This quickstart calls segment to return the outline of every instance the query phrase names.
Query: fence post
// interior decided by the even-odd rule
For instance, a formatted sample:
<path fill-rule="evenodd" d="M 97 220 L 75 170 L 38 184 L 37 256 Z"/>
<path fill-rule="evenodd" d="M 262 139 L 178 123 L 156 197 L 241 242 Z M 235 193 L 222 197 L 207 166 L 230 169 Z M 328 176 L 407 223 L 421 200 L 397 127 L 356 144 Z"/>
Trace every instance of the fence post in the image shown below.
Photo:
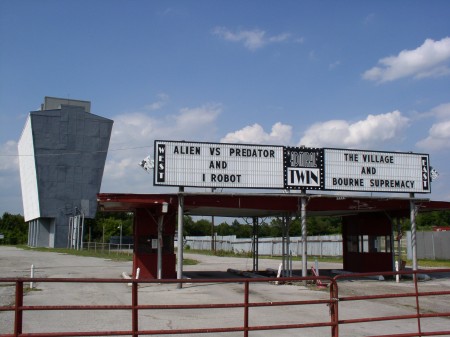
<path fill-rule="evenodd" d="M 22 334 L 23 316 L 23 281 L 18 280 L 16 281 L 15 312 L 14 332 L 14 336 L 18 336 Z"/>
<path fill-rule="evenodd" d="M 133 334 L 132 335 L 133 337 L 137 337 L 139 336 L 138 329 L 138 315 L 139 317 L 138 308 L 138 281 L 133 279 L 132 284 L 132 330 Z"/>
<path fill-rule="evenodd" d="M 319 240 L 320 248 L 320 258 L 324 257 L 323 256 L 323 250 L 322 252 L 323 246 L 323 242 L 321 238 L 319 238 L 320 242 Z"/>
<path fill-rule="evenodd" d="M 336 279 L 332 279 L 330 285 L 330 309 L 331 323 L 333 324 L 331 327 L 331 336 L 334 337 L 338 337 L 339 335 L 339 328 L 338 321 L 339 323 L 338 310 L 338 303 L 339 299 L 338 288 Z"/>
<path fill-rule="evenodd" d="M 244 337 L 248 337 L 248 333 L 249 313 L 249 280 L 245 281 L 244 301 Z"/>

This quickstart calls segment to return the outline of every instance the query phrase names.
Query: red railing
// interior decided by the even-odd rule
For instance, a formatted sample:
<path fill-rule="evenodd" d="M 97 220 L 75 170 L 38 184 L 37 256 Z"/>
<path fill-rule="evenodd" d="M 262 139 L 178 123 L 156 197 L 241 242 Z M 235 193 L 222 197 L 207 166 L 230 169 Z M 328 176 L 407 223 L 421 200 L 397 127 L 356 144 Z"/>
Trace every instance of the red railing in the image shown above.
<path fill-rule="evenodd" d="M 445 290 L 421 291 L 418 281 L 420 274 L 436 275 L 446 273 L 450 276 L 450 269 L 412 272 L 400 272 L 401 275 L 410 275 L 412 280 L 406 292 L 350 295 L 340 293 L 350 293 L 352 282 L 342 282 L 348 280 L 366 279 L 381 273 L 340 275 L 333 278 L 324 276 L 271 279 L 264 278 L 252 279 L 203 279 L 181 280 L 142 280 L 34 278 L 18 278 L 0 279 L 0 286 L 15 285 L 15 301 L 13 305 L 0 305 L 0 314 L 13 313 L 13 324 L 8 332 L 2 333 L 5 329 L 0 327 L 0 337 L 84 336 L 157 335 L 182 334 L 187 335 L 231 333 L 247 336 L 253 331 L 299 329 L 310 335 L 355 336 L 359 333 L 363 335 L 408 337 L 413 336 L 435 336 L 450 335 L 450 304 L 450 286 Z M 62 283 L 80 287 L 87 283 L 102 286 L 96 290 L 105 290 L 105 294 L 115 295 L 110 292 L 119 289 L 126 296 L 118 298 L 119 302 L 124 302 L 124 297 L 130 302 L 117 304 L 56 304 L 36 305 L 24 303 L 26 285 L 30 282 L 47 287 L 52 283 Z M 318 299 L 281 298 L 277 300 L 270 296 L 270 289 L 257 287 L 258 285 L 272 283 L 295 284 L 313 283 L 319 281 L 328 284 L 328 290 L 314 292 Z M 185 288 L 200 289 L 201 286 L 217 286 L 221 284 L 233 284 L 233 294 L 241 294 L 241 300 L 237 301 L 230 295 L 230 301 L 222 302 L 194 303 L 205 293 L 201 291 L 182 298 L 183 290 L 174 289 L 181 285 Z M 377 301 L 396 301 L 408 298 L 414 299 L 414 305 L 407 304 L 409 311 L 404 313 L 362 317 L 350 317 L 356 312 L 355 308 L 364 307 Z M 64 311 L 63 320 L 69 321 L 75 317 L 71 312 L 95 311 L 87 319 L 94 319 L 93 329 L 85 329 L 87 321 L 86 317 L 72 331 L 56 330 L 49 324 L 54 318 L 32 316 L 40 313 Z M 128 321 L 129 329 L 100 329 L 104 326 L 113 326 L 117 319 L 110 323 L 101 322 L 101 312 L 120 312 L 120 320 Z M 444 301 L 444 310 L 439 312 L 432 311 L 422 312 L 419 299 L 438 296 L 440 301 Z M 151 288 L 155 284 L 172 288 L 175 296 L 163 304 L 151 304 L 151 300 L 169 289 Z M 422 321 L 434 318 L 433 329 L 424 329 Z M 193 328 L 190 323 L 183 327 L 182 322 L 200 321 L 206 325 Z M 201 319 L 205 316 L 219 318 L 212 324 L 207 324 Z M 256 296 L 260 290 L 264 293 L 260 296 L 268 300 L 251 301 L 251 296 Z M 368 288 L 378 290 L 387 284 L 375 282 Z M 305 321 L 301 321 L 312 308 L 315 314 Z M 397 322 L 391 331 L 386 331 L 387 325 L 391 321 Z M 108 284 L 121 284 L 122 288 L 108 289 Z M 161 322 L 164 318 L 168 322 L 165 329 L 161 329 Z M 122 290 L 127 283 L 131 286 L 131 292 Z M 270 308 L 271 314 L 264 316 L 262 310 Z M 84 294 L 83 302 L 89 302 L 89 294 Z M 194 312 L 183 319 L 182 312 Z M 367 325 L 379 322 L 384 324 L 373 327 Z M 389 277 L 397 273 L 387 272 L 382 274 Z M 292 297 L 297 292 L 289 290 L 288 296 Z M 390 304 L 383 302 L 383 308 L 390 308 Z M 221 287 L 214 291 L 231 291 Z M 48 289 L 50 294 L 56 294 L 56 290 Z M 131 313 L 130 318 L 125 318 L 125 312 Z M 412 319 L 417 322 L 413 329 L 411 323 Z M 225 319 L 229 316 L 233 318 L 231 322 Z M 268 321 L 261 323 L 261 316 Z M 70 297 L 70 292 L 66 292 L 66 297 Z M 233 315 L 232 310 L 240 310 Z M 166 316 L 161 316 L 163 312 L 168 312 Z M 147 327 L 150 320 L 152 328 Z M 273 321 L 280 318 L 278 324 Z M 370 312 L 379 313 L 376 309 Z M 158 299 L 157 303 L 165 302 Z"/>

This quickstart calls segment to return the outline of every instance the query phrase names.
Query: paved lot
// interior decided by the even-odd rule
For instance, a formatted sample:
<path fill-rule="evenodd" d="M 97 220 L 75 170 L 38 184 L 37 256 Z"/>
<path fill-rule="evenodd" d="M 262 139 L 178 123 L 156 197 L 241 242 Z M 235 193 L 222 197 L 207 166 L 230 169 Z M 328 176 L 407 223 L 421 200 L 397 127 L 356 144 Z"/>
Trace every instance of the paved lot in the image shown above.
<path fill-rule="evenodd" d="M 31 264 L 35 265 L 35 277 L 50 278 L 111 278 L 120 279 L 123 272 L 131 273 L 131 262 L 118 262 L 102 259 L 81 257 L 52 253 L 32 251 L 0 246 L 0 277 L 29 277 Z M 58 305 L 95 304 L 114 305 L 131 303 L 131 288 L 125 284 L 47 283 L 38 283 L 36 291 L 27 292 L 24 301 L 24 305 Z M 100 310 L 87 312 L 61 311 L 27 312 L 24 316 L 24 332 L 126 330 L 131 329 L 130 311 L 108 311 Z M 243 303 L 243 284 L 239 282 L 228 284 L 215 284 L 206 282 L 201 284 L 193 283 L 187 284 L 180 290 L 173 284 L 146 284 L 139 287 L 139 304 Z M 140 312 L 139 325 L 140 329 L 168 329 L 242 326 L 243 314 L 242 308 L 202 310 L 144 310 Z M 329 320 L 329 309 L 324 303 L 319 305 L 252 308 L 250 314 L 250 325 L 309 323 Z M 340 302 L 339 319 L 375 316 L 414 314 L 415 299 L 394 298 L 374 301 Z M 250 290 L 250 302 L 328 299 L 329 295 L 327 291 L 308 288 L 298 284 L 288 284 L 279 285 L 268 284 L 252 284 Z M 185 266 L 185 275 L 194 279 L 208 277 L 230 278 L 239 281 L 239 277 L 226 272 L 228 268 L 250 270 L 252 266 L 252 259 L 219 257 L 185 254 L 200 261 L 196 266 Z M 413 291 L 413 281 L 407 280 L 397 284 L 393 281 L 354 280 L 339 283 L 340 295 L 358 295 L 370 293 L 403 293 Z M 416 320 L 403 320 L 344 326 L 340 327 L 340 336 L 363 336 L 374 334 L 401 333 L 417 327 Z M 445 311 L 450 309 L 450 295 L 421 299 L 421 306 L 426 312 Z M 450 290 L 450 278 L 442 276 L 420 284 L 426 291 Z M 435 318 L 422 323 L 423 330 L 450 329 L 450 318 Z M 12 333 L 13 313 L 0 312 L 0 334 Z M 14 300 L 14 287 L 3 285 L 0 289 L 0 305 L 12 304 Z M 300 336 L 330 336 L 330 327 L 301 331 Z M 268 268 L 277 269 L 280 261 L 259 259 L 260 271 Z M 249 336 L 274 336 L 272 331 L 252 331 Z M 319 268 L 341 268 L 340 264 L 321 264 Z M 237 333 L 215 333 L 214 336 L 243 336 Z M 277 335 L 292 335 L 292 330 L 280 330 Z M 294 269 L 301 270 L 301 262 L 294 262 Z"/>

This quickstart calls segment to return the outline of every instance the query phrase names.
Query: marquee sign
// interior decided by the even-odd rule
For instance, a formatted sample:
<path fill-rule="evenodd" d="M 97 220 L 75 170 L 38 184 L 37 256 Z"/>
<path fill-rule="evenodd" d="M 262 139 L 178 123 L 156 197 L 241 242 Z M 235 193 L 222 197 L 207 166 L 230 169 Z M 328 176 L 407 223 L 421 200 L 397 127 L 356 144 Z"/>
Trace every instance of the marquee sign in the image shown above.
<path fill-rule="evenodd" d="M 155 164 L 154 185 L 223 188 L 253 188 L 284 189 L 283 165 L 283 146 L 269 146 L 215 143 L 184 142 L 168 141 L 155 141 Z"/>
<path fill-rule="evenodd" d="M 324 189 L 323 149 L 299 147 L 286 147 L 284 157 L 284 180 L 286 189 L 297 189 L 320 190 Z"/>
<path fill-rule="evenodd" d="M 155 142 L 154 173 L 154 185 L 214 188 L 253 188 L 370 192 L 431 193 L 429 155 L 423 154 L 337 149 L 234 144 L 168 141 L 157 141 Z"/>
<path fill-rule="evenodd" d="M 325 181 L 325 190 L 338 190 L 372 192 L 380 192 L 427 193 L 431 192 L 429 170 L 429 156 L 425 154 L 352 150 L 336 149 L 326 149 L 324 151 Z"/>

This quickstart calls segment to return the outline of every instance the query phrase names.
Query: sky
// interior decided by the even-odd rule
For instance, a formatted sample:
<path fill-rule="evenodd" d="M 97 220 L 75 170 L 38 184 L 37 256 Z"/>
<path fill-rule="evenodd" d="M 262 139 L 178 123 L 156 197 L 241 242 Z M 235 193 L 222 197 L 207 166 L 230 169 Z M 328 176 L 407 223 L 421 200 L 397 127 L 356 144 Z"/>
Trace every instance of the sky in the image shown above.
<path fill-rule="evenodd" d="M 440 175 L 432 183 L 432 193 L 421 196 L 435 200 L 450 201 L 450 4 L 447 0 L 349 1 L 190 0 L 176 1 L 119 0 L 0 0 L 0 213 L 23 214 L 20 184 L 17 144 L 30 111 L 38 110 L 45 96 L 85 100 L 91 101 L 94 114 L 114 120 L 114 124 L 101 189 L 105 193 L 161 193 L 175 190 L 153 186 L 153 177 L 137 164 L 144 158 L 153 154 L 154 139 L 343 148 L 423 153 L 430 154 L 430 164 Z"/>

